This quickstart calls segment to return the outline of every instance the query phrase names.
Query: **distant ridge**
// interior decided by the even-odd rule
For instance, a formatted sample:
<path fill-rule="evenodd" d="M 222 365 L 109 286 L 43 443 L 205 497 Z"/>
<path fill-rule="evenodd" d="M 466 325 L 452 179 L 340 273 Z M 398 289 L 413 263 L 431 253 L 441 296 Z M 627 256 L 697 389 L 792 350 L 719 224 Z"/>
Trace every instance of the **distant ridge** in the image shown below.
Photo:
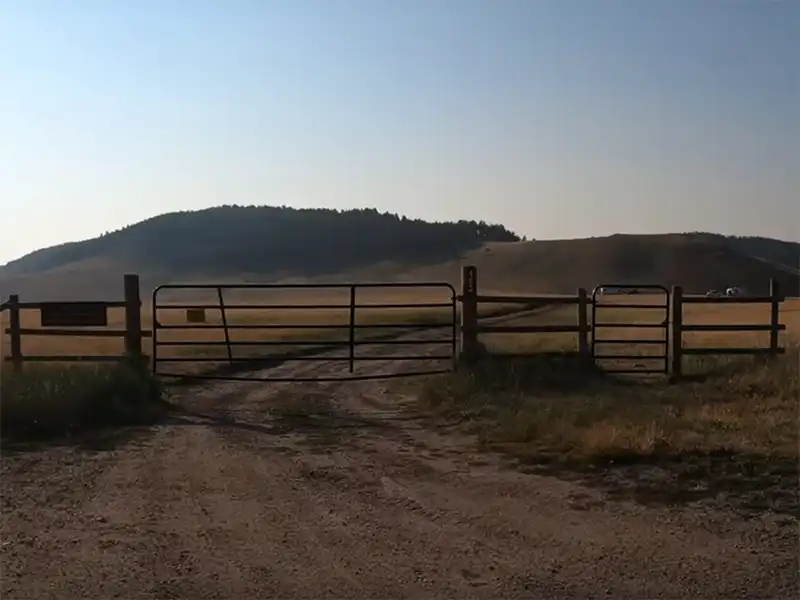
<path fill-rule="evenodd" d="M 473 221 L 432 223 L 368 209 L 343 211 L 276 207 L 224 206 L 205 210 L 161 215 L 94 239 L 41 249 L 0 268 L 0 296 L 17 293 L 38 299 L 86 297 L 87 293 L 115 298 L 121 293 L 121 275 L 124 271 L 141 273 L 145 288 L 173 281 L 223 280 L 282 281 L 446 280 L 457 284 L 462 264 L 476 264 L 480 267 L 480 288 L 524 292 L 572 293 L 576 288 L 618 283 L 652 283 L 683 286 L 688 294 L 740 285 L 755 293 L 767 293 L 770 279 L 777 280 L 787 295 L 800 297 L 800 244 L 760 237 L 737 237 L 701 232 L 655 235 L 618 235 L 570 240 L 524 241 L 504 226 Z"/>
<path fill-rule="evenodd" d="M 164 214 L 93 239 L 41 249 L 6 264 L 0 274 L 5 275 L 37 274 L 97 259 L 113 262 L 125 269 L 171 273 L 225 274 L 245 272 L 272 275 L 283 273 L 307 276 L 333 274 L 346 269 L 388 260 L 409 264 L 429 263 L 446 260 L 488 242 L 520 240 L 518 236 L 500 225 L 471 221 L 433 223 L 368 209 L 347 211 L 260 206 L 223 206 L 204 210 Z"/>
<path fill-rule="evenodd" d="M 770 279 L 776 279 L 785 295 L 800 296 L 800 271 L 788 265 L 744 254 L 737 242 L 718 234 L 616 235 L 595 238 L 525 242 L 509 244 L 490 244 L 482 250 L 471 252 L 462 257 L 461 264 L 472 263 L 480 268 L 480 286 L 497 290 L 514 289 L 556 293 L 572 293 L 580 286 L 591 290 L 594 286 L 623 283 L 682 285 L 686 293 L 704 293 L 712 289 L 740 286 L 753 293 L 768 293 Z M 759 244 L 766 256 L 774 256 L 773 243 L 778 246 L 783 259 L 800 263 L 800 245 L 759 237 Z M 458 263 L 430 268 L 420 267 L 405 276 L 413 278 L 457 277 Z"/>

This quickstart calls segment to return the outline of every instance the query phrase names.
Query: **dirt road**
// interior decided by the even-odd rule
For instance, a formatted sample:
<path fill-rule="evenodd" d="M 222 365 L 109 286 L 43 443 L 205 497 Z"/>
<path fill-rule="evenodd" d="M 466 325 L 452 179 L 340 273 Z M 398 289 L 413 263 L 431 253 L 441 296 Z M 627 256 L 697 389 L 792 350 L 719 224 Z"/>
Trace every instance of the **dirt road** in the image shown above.
<path fill-rule="evenodd" d="M 410 399 L 397 394 L 385 380 L 342 384 L 272 385 L 224 382 L 182 391 L 175 398 L 187 411 L 107 449 L 57 448 L 2 457 L 2 599 L 31 598 L 335 598 L 788 598 L 797 596 L 797 527 L 766 517 L 748 520 L 707 509 L 657 509 L 603 499 L 601 492 L 552 478 L 520 473 L 502 466 L 498 458 L 475 453 L 471 439 L 432 428 L 409 413 Z M 341 369 L 339 364 L 302 363 L 277 367 L 281 371 L 317 373 Z"/>

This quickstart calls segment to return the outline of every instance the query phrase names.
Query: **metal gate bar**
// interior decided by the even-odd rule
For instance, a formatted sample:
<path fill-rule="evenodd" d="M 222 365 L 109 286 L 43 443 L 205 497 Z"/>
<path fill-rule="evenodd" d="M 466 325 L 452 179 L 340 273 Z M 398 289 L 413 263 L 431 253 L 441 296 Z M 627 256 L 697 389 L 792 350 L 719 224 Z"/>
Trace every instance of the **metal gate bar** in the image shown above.
<path fill-rule="evenodd" d="M 669 320 L 670 292 L 666 287 L 659 285 L 626 285 L 616 284 L 597 286 L 592 293 L 592 332 L 591 351 L 595 362 L 608 360 L 629 361 L 663 361 L 662 368 L 646 367 L 617 368 L 600 366 L 606 372 L 620 374 L 667 374 L 669 369 Z M 600 300 L 603 296 L 602 291 L 607 288 L 634 290 L 647 290 L 659 292 L 665 297 L 664 303 L 652 304 L 624 302 L 618 303 L 604 303 Z M 598 315 L 604 308 L 609 309 L 636 310 L 645 309 L 663 311 L 664 319 L 658 323 L 644 323 L 632 321 L 610 322 L 599 322 Z M 603 329 L 658 329 L 664 332 L 662 339 L 646 339 L 598 338 L 598 332 Z M 659 346 L 663 349 L 660 354 L 646 355 L 630 353 L 622 354 L 603 354 L 598 352 L 598 345 Z"/>
<path fill-rule="evenodd" d="M 236 380 L 282 382 L 363 380 L 451 372 L 457 367 L 457 297 L 453 286 L 445 282 L 405 282 L 399 283 L 321 284 L 172 284 L 158 286 L 152 294 L 152 370 L 156 376 L 196 379 Z M 293 361 L 339 361 L 348 364 L 348 375 L 336 377 L 288 377 L 250 376 L 214 373 L 195 374 L 161 371 L 160 366 L 167 363 L 225 363 L 245 367 L 257 364 L 268 365 Z M 231 304 L 223 299 L 223 290 L 317 290 L 340 290 L 349 292 L 349 302 L 338 304 L 301 304 L 253 303 Z M 234 310 L 322 310 L 347 310 L 348 324 L 248 323 L 231 323 L 229 317 Z M 371 289 L 442 289 L 448 301 L 407 303 L 356 303 L 358 288 Z M 356 324 L 357 311 L 381 309 L 438 309 L 447 309 L 443 322 L 417 322 Z M 339 331 L 347 335 L 345 340 L 276 339 L 232 341 L 230 334 L 231 330 L 273 330 L 277 329 Z M 409 372 L 361 375 L 355 374 L 356 362 L 390 361 L 432 360 L 449 360 L 448 367 Z M 412 346 L 448 345 L 449 353 L 442 355 L 361 356 L 356 354 L 356 347 L 381 344 Z M 159 311 L 189 310 L 207 309 L 220 310 L 223 324 L 163 323 L 159 321 Z M 203 290 L 216 292 L 218 303 L 181 303 L 171 304 L 159 303 L 159 293 L 166 290 Z M 161 340 L 158 333 L 164 330 L 223 330 L 225 340 Z M 163 356 L 160 347 L 197 347 L 225 346 L 228 358 L 201 356 Z M 246 357 L 234 357 L 233 347 L 249 347 L 299 346 L 305 348 L 294 353 Z M 396 339 L 403 331 L 413 332 L 446 330 L 450 336 L 442 339 Z M 358 340 L 356 332 L 369 330 L 386 331 L 381 336 Z M 322 354 L 336 348 L 347 349 L 347 356 L 327 356 Z"/>

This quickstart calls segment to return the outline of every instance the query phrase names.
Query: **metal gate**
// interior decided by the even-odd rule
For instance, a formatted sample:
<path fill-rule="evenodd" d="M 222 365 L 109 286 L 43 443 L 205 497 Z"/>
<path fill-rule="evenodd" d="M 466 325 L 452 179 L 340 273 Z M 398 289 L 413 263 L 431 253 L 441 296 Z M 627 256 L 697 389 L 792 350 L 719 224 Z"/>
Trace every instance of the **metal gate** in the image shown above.
<path fill-rule="evenodd" d="M 666 287 L 659 285 L 615 285 L 597 286 L 592 293 L 592 355 L 595 362 L 603 371 L 613 373 L 644 374 L 667 374 L 669 369 L 669 341 L 670 331 L 669 320 L 670 292 Z M 614 347 L 620 348 L 620 352 L 613 352 Z"/>
<path fill-rule="evenodd" d="M 310 284 L 170 284 L 157 287 L 152 296 L 152 369 L 157 377 L 278 382 L 311 382 L 361 380 L 436 374 L 454 371 L 457 365 L 457 323 L 456 292 L 452 285 L 442 282 L 410 282 L 406 283 Z M 341 372 L 313 372 L 279 375 L 270 373 L 272 367 L 288 362 L 316 362 L 339 363 Z M 413 360 L 416 369 L 359 371 L 360 365 Z M 379 299 L 403 294 L 424 299 L 419 302 L 368 302 L 363 299 L 369 292 L 378 293 Z M 274 300 L 270 302 L 240 298 L 260 293 Z M 193 294 L 205 294 L 205 302 L 189 301 Z M 174 301 L 164 299 L 169 292 L 184 296 Z M 369 347 L 381 347 L 383 352 L 358 352 Z M 282 303 L 277 297 L 289 295 Z"/>

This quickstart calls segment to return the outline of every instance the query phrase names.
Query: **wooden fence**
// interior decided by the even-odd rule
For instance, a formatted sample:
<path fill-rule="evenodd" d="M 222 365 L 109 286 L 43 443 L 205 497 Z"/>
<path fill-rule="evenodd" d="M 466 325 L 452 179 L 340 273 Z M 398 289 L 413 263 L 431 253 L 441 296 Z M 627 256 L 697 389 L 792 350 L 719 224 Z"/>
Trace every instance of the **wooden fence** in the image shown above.
<path fill-rule="evenodd" d="M 783 301 L 777 282 L 772 280 L 769 296 L 713 297 L 684 295 L 681 286 L 672 287 L 670 313 L 671 329 L 669 359 L 671 373 L 676 376 L 682 375 L 683 357 L 690 355 L 762 355 L 775 356 L 785 351 L 780 345 L 779 332 L 786 329 L 780 322 L 780 308 Z M 22 350 L 22 336 L 120 337 L 124 339 L 124 354 L 144 361 L 142 340 L 152 332 L 142 330 L 142 308 L 138 275 L 124 275 L 124 299 L 119 301 L 83 302 L 22 302 L 17 295 L 11 295 L 0 309 L 9 313 L 9 326 L 4 330 L 9 337 L 9 354 L 6 358 L 15 370 L 20 370 L 24 362 L 40 362 L 117 361 L 121 356 L 99 356 L 81 355 L 69 356 L 25 355 Z M 589 316 L 593 303 L 586 289 L 579 288 L 574 295 L 562 296 L 534 295 L 481 295 L 478 288 L 478 272 L 475 266 L 464 266 L 462 272 L 461 294 L 457 298 L 461 304 L 460 355 L 468 360 L 481 356 L 480 334 L 516 334 L 525 335 L 571 333 L 577 336 L 578 354 L 589 361 L 593 359 L 590 336 L 594 335 Z M 575 324 L 493 324 L 479 323 L 479 304 L 516 304 L 532 306 L 575 306 Z M 684 324 L 684 308 L 685 304 L 770 304 L 770 323 L 752 324 Z M 769 332 L 770 339 L 768 348 L 717 347 L 687 348 L 683 345 L 685 332 Z M 21 311 L 28 309 L 39 310 L 42 328 L 27 328 L 22 326 Z M 107 314 L 111 308 L 124 308 L 125 328 L 113 329 L 108 327 Z"/>
<path fill-rule="evenodd" d="M 673 286 L 670 295 L 670 351 L 669 355 L 670 371 L 673 376 L 680 376 L 683 372 L 683 357 L 691 355 L 759 355 L 776 356 L 786 351 L 780 344 L 779 333 L 787 328 L 780 321 L 780 308 L 785 299 L 780 292 L 777 280 L 770 280 L 770 294 L 766 296 L 745 296 L 715 297 L 684 295 L 682 286 Z M 589 335 L 594 335 L 589 317 L 589 311 L 593 304 L 587 289 L 579 288 L 573 296 L 520 295 L 515 296 L 481 295 L 478 288 L 478 272 L 475 266 L 466 266 L 462 268 L 461 303 L 461 355 L 468 359 L 482 355 L 479 335 L 496 333 L 533 335 L 538 334 L 573 333 L 577 335 L 578 354 L 588 360 L 593 360 Z M 575 324 L 531 324 L 509 325 L 480 324 L 478 318 L 478 306 L 483 303 L 523 304 L 545 306 L 576 305 Z M 771 306 L 769 323 L 747 324 L 684 324 L 684 308 L 685 304 L 762 304 Z M 684 347 L 684 336 L 685 332 L 770 332 L 769 346 L 765 348 L 745 347 L 724 347 L 690 348 Z"/>
<path fill-rule="evenodd" d="M 776 356 L 785 352 L 785 348 L 781 347 L 779 333 L 786 330 L 786 326 L 780 323 L 780 314 L 781 306 L 785 299 L 780 291 L 778 282 L 771 278 L 769 296 L 735 296 L 725 297 L 685 295 L 681 286 L 673 286 L 671 294 L 671 323 L 672 327 L 671 372 L 674 376 L 680 376 L 683 371 L 683 356 L 702 355 L 759 355 Z M 684 324 L 684 306 L 688 304 L 724 305 L 729 304 L 758 304 L 771 306 L 769 323 L 740 324 Z M 722 347 L 688 348 L 683 346 L 684 332 L 769 332 L 769 347 L 764 348 L 744 347 Z"/>
<path fill-rule="evenodd" d="M 461 355 L 469 361 L 481 354 L 480 334 L 498 334 L 576 333 L 578 337 L 578 351 L 583 356 L 589 358 L 591 354 L 591 348 L 589 342 L 590 327 L 588 317 L 589 300 L 587 291 L 581 287 L 574 296 L 516 295 L 512 296 L 498 295 L 481 295 L 478 290 L 478 275 L 477 268 L 473 266 L 465 266 L 462 270 L 461 294 L 458 299 L 461 303 Z M 481 324 L 478 319 L 479 304 L 516 304 L 532 306 L 546 306 L 569 305 L 576 306 L 576 323 L 572 325 L 567 324 L 507 325 Z"/>
<path fill-rule="evenodd" d="M 13 371 L 20 371 L 24 362 L 117 362 L 122 356 L 106 355 L 25 355 L 22 350 L 22 336 L 51 336 L 124 338 L 124 355 L 139 360 L 145 360 L 142 343 L 143 338 L 151 336 L 151 332 L 142 330 L 140 286 L 139 275 L 127 274 L 124 278 L 124 299 L 119 301 L 57 302 L 22 302 L 16 293 L 0 306 L 0 310 L 8 312 L 9 325 L 4 331 L 9 337 L 9 354 L 5 360 L 11 363 Z M 41 328 L 22 327 L 22 310 L 39 310 L 41 321 Z M 108 309 L 124 308 L 124 328 L 113 329 L 108 327 Z M 81 329 L 93 326 L 97 329 Z"/>

